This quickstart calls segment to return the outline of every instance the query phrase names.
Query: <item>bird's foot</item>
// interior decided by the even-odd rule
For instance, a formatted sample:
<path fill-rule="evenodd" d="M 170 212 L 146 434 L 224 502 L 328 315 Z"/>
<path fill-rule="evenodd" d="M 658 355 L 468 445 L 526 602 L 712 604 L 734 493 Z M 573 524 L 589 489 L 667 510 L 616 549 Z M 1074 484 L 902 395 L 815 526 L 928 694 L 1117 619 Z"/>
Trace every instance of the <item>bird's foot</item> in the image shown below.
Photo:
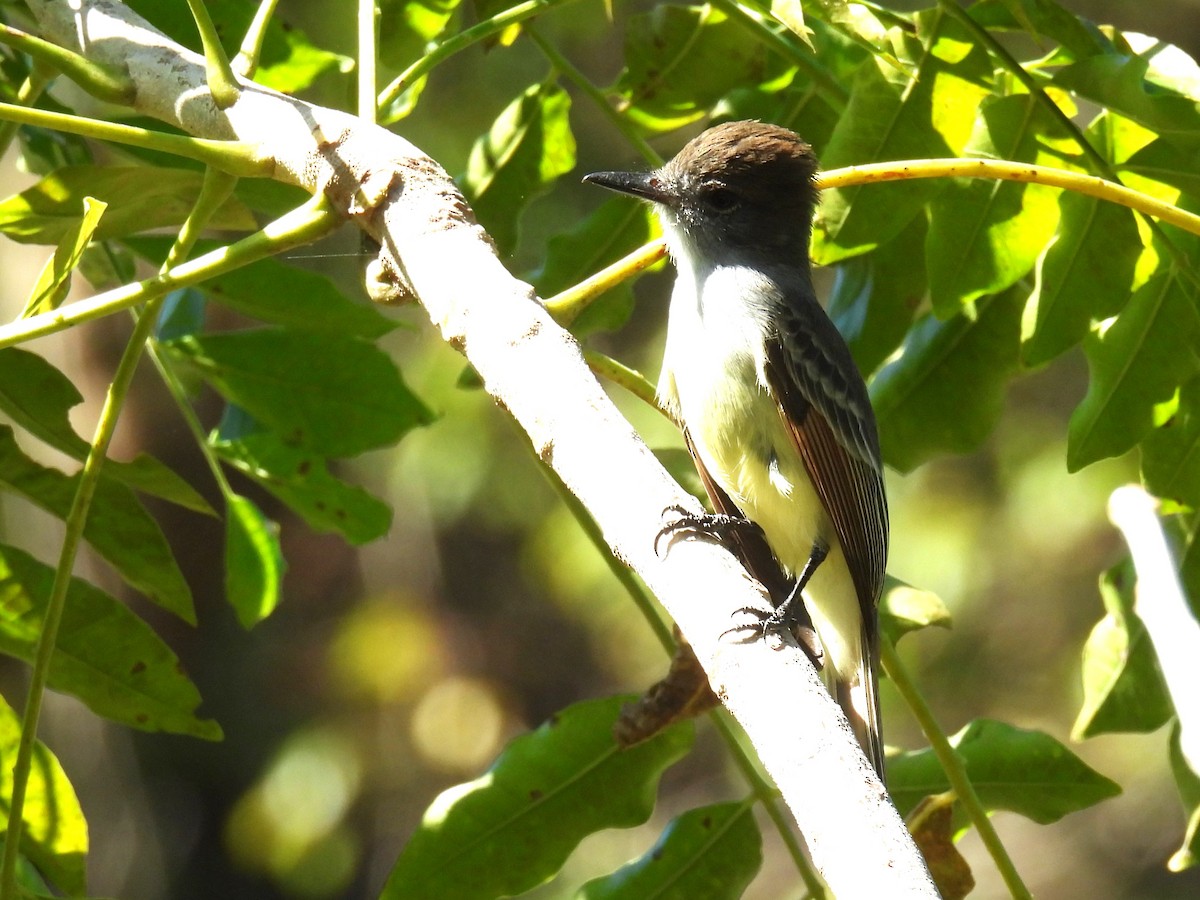
<path fill-rule="evenodd" d="M 755 523 L 743 517 L 724 514 L 695 513 L 680 505 L 672 505 L 663 510 L 663 514 L 674 513 L 677 517 L 662 528 L 655 537 L 654 546 L 655 552 L 659 554 L 659 545 L 665 536 L 669 539 L 667 545 L 668 549 L 680 537 L 688 535 L 705 537 L 714 540 L 725 541 L 735 533 L 749 531 L 761 537 L 761 528 Z"/>
<path fill-rule="evenodd" d="M 745 633 L 738 643 L 748 643 L 761 639 L 769 641 L 772 649 L 779 650 L 786 644 L 788 634 L 795 639 L 818 671 L 822 670 L 824 659 L 824 651 L 812 623 L 811 618 L 798 592 L 794 592 L 785 602 L 775 609 L 769 611 L 756 607 L 741 607 L 733 615 L 748 615 L 752 618 L 726 630 L 721 636 L 738 633 Z"/>

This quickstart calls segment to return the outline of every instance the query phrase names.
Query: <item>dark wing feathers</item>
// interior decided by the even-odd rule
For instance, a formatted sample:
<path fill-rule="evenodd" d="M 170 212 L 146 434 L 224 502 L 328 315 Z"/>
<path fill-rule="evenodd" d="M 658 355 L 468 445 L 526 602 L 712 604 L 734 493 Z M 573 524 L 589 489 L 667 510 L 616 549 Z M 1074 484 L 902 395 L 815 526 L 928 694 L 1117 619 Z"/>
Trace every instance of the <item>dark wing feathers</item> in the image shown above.
<path fill-rule="evenodd" d="M 840 334 L 816 303 L 789 304 L 780 321 L 779 334 L 768 340 L 766 373 L 810 477 L 832 521 L 854 581 L 866 621 L 875 622 L 874 608 L 882 588 L 888 549 L 888 519 L 876 425 L 866 389 Z"/>

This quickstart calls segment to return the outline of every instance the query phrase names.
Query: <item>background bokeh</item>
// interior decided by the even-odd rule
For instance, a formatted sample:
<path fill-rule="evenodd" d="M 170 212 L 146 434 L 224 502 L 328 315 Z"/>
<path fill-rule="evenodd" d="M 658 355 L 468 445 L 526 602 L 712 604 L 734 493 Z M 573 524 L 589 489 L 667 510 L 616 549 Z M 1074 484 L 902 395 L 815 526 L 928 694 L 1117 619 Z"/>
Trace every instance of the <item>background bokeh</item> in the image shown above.
<path fill-rule="evenodd" d="M 389 536 L 360 550 L 312 532 L 248 483 L 242 488 L 280 521 L 288 568 L 284 602 L 270 619 L 246 633 L 223 600 L 220 522 L 156 505 L 196 597 L 201 626 L 193 631 L 132 596 L 128 600 L 174 646 L 226 734 L 222 744 L 131 732 L 98 720 L 69 697 L 51 696 L 41 734 L 67 768 L 91 824 L 93 894 L 135 898 L 310 898 L 374 896 L 424 808 L 441 789 L 482 772 L 506 740 L 575 700 L 641 689 L 664 670 L 662 651 L 561 502 L 515 426 L 482 392 L 458 387 L 464 364 L 415 308 L 394 313 L 408 325 L 385 340 L 411 385 L 440 416 L 395 449 L 352 460 L 341 474 L 388 499 L 396 513 Z M 954 614 L 954 629 L 917 633 L 900 646 L 949 732 L 982 715 L 1040 728 L 1066 742 L 1081 699 L 1079 651 L 1102 612 L 1096 578 L 1124 552 L 1103 511 L 1110 490 L 1136 477 L 1136 461 L 1115 459 L 1068 477 L 1063 461 L 1067 418 L 1086 390 L 1086 363 L 1076 352 L 1013 383 L 1000 425 L 979 453 L 937 461 L 904 478 L 888 474 L 893 520 L 892 575 L 939 593 Z M 1034 892 L 1043 897 L 1179 898 L 1200 896 L 1200 875 L 1169 876 L 1163 864 L 1182 838 L 1183 818 L 1165 760 L 1166 732 L 1097 738 L 1072 749 L 1125 788 L 1123 796 L 1045 828 L 1002 813 L 996 823 Z M 398 129 L 455 173 L 463 168 L 472 142 L 517 92 L 546 75 L 545 59 L 520 41 L 514 48 L 464 53 L 435 75 L 417 111 Z M 541 898 L 570 896 L 571 886 L 643 852 L 669 817 L 697 804 L 745 793 L 708 727 L 701 722 L 697 751 L 666 774 L 655 819 L 643 828 L 594 835 L 575 853 L 561 882 L 535 892 Z M 218 502 L 202 461 L 165 391 L 146 366 L 118 433 L 117 456 L 145 449 L 173 465 Z M 129 325 L 116 317 L 34 345 L 85 390 L 73 421 L 88 435 Z M 541 31 L 599 84 L 618 75 L 620 38 L 596 0 L 585 0 L 541 19 Z M 1185 0 L 1073 1 L 1071 8 L 1200 53 L 1200 3 Z M 655 376 L 670 273 L 644 277 L 632 321 L 619 334 L 596 336 L 594 345 Z M 536 269 L 546 240 L 602 201 L 570 178 L 528 209 L 513 271 Z M 278 14 L 331 49 L 353 55 L 353 4 L 283 0 Z M 579 172 L 637 164 L 634 155 L 584 101 L 571 113 L 579 148 Z M 0 496 L 2 539 L 54 559 L 62 527 L 15 498 Z M 0 315 L 16 316 L 48 250 L 0 242 Z M 356 236 L 347 233 L 294 254 L 296 264 L 321 268 L 357 297 L 363 259 Z M 767 864 L 750 897 L 798 896 L 797 880 L 768 835 Z M 613 396 L 656 448 L 680 443 L 658 416 L 613 388 Z M 887 741 L 902 747 L 921 743 L 916 726 L 885 684 Z M 963 842 L 985 898 L 1006 896 L 973 835 Z M 26 677 L 24 666 L 0 659 L 0 692 L 19 706 Z M 314 100 L 343 106 L 352 94 L 347 78 L 328 77 L 311 92 Z M 9 155 L 0 166 L 0 193 L 7 195 L 32 182 Z M 83 557 L 80 573 L 124 597 L 123 588 L 103 567 Z M 207 424 L 220 415 L 217 397 L 197 401 Z M 680 141 L 664 139 L 658 148 L 668 156 Z"/>

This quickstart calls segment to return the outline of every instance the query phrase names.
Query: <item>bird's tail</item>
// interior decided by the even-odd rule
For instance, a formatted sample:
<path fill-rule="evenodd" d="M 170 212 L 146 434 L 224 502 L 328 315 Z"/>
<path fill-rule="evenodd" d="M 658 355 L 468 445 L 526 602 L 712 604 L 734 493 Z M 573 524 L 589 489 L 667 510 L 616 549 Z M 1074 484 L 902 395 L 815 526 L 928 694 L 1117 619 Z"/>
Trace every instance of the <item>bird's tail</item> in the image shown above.
<path fill-rule="evenodd" d="M 860 642 L 861 661 L 856 671 L 843 674 L 839 672 L 833 673 L 832 693 L 845 714 L 859 743 L 881 781 L 885 781 L 885 760 L 878 692 L 878 641 L 864 629 Z"/>

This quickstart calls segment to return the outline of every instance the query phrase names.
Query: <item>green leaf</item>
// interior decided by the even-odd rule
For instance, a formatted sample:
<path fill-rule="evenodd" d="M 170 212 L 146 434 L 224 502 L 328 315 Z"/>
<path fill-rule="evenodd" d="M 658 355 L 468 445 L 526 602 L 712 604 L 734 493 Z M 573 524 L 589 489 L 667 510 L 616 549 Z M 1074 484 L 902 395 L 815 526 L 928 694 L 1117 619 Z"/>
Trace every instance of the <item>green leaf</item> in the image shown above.
<path fill-rule="evenodd" d="M 221 729 L 214 721 L 198 719 L 194 711 L 202 700 L 195 686 L 183 673 L 179 659 L 148 625 L 117 600 L 80 579 L 71 578 L 49 676 L 50 688 L 77 697 L 99 716 L 145 731 L 164 731 L 212 740 L 222 739 Z M 54 573 L 52 569 L 16 548 L 0 546 L 0 652 L 31 663 L 41 630 Z"/>
<path fill-rule="evenodd" d="M 964 761 L 968 775 L 986 810 L 1010 810 L 1041 824 L 1054 822 L 1071 812 L 1086 808 L 1121 793 L 1118 785 L 1089 767 L 1063 745 L 1045 733 L 1023 729 L 998 721 L 978 718 L 950 739 Z M 949 790 L 950 786 L 932 750 L 901 753 L 888 759 L 888 784 L 891 795 L 902 815 L 906 815 L 923 797 Z"/>
<path fill-rule="evenodd" d="M 646 204 L 632 203 L 626 199 L 615 198 L 605 202 L 569 232 L 549 238 L 544 267 L 531 278 L 539 296 L 546 299 L 576 284 L 642 246 L 660 233 L 657 223 Z M 625 324 L 633 308 L 632 278 L 617 285 L 589 306 L 571 325 L 571 331 L 579 337 L 597 330 L 614 330 Z"/>
<path fill-rule="evenodd" d="M 991 431 L 1002 410 L 1005 385 L 1017 366 L 1019 326 L 1023 298 L 1014 290 L 978 301 L 974 320 L 963 313 L 945 322 L 928 313 L 912 327 L 899 357 L 876 374 L 870 388 L 880 432 L 884 460 L 905 473 L 938 453 L 965 453 L 977 448 Z"/>
<path fill-rule="evenodd" d="M 753 801 L 715 804 L 691 810 L 671 820 L 654 846 L 643 856 L 609 875 L 587 882 L 576 896 L 579 900 L 617 900 L 621 898 L 654 898 L 658 900 L 691 900 L 698 897 L 707 900 L 737 900 L 758 872 L 762 862 L 762 838 L 753 816 Z"/>
<path fill-rule="evenodd" d="M 436 41 L 446 33 L 460 5 L 462 0 L 382 0 L 378 3 L 379 15 L 379 28 L 378 43 L 380 60 L 389 66 L 398 69 L 404 69 L 427 52 L 431 43 Z"/>
<path fill-rule="evenodd" d="M 1165 266 L 1151 276 L 1132 296 L 1118 318 L 1103 323 L 1084 342 L 1090 376 L 1087 394 L 1071 417 L 1068 433 L 1067 466 L 1072 473 L 1102 458 L 1120 455 L 1135 446 L 1157 423 L 1156 406 L 1172 401 L 1178 388 L 1200 372 L 1200 318 L 1195 287 L 1172 266 Z"/>
<path fill-rule="evenodd" d="M 1190 149 L 1180 148 L 1163 139 L 1154 139 L 1134 152 L 1117 168 L 1124 174 L 1128 185 L 1173 202 L 1176 197 L 1161 190 L 1164 185 L 1200 198 L 1200 148 Z"/>
<path fill-rule="evenodd" d="M 1172 717 L 1173 710 L 1154 650 L 1144 626 L 1134 611 L 1132 567 L 1126 564 L 1109 569 L 1100 579 L 1100 592 L 1107 614 L 1093 629 L 1083 650 L 1083 674 L 1084 700 L 1072 730 L 1072 740 L 1078 740 L 1106 733 L 1154 731 Z"/>
<path fill-rule="evenodd" d="M 1146 487 L 1158 497 L 1171 500 L 1183 507 L 1200 510 L 1200 378 L 1194 378 L 1180 389 L 1178 406 L 1172 417 L 1153 431 L 1142 443 L 1142 473 Z"/>
<path fill-rule="evenodd" d="M 275 90 L 290 94 L 308 87 L 317 76 L 332 69 L 347 71 L 352 62 L 349 58 L 322 49 L 311 43 L 302 30 L 287 22 L 276 12 L 268 23 L 255 80 Z M 195 50 L 200 50 L 198 35 L 190 10 L 185 3 L 156 0 L 132 0 L 128 5 L 174 40 Z M 223 48 L 231 57 L 235 54 L 256 10 L 256 5 L 239 0 L 205 0 L 205 6 L 218 28 Z"/>
<path fill-rule="evenodd" d="M 40 740 L 34 746 L 31 767 L 22 814 L 23 829 L 20 842 L 21 852 L 32 861 L 43 875 L 69 896 L 81 896 L 86 893 L 86 858 L 88 847 L 87 823 L 74 790 L 57 758 Z M 17 756 L 21 733 L 21 721 L 6 701 L 0 697 L 0 758 L 6 761 L 0 768 L 0 809 L 6 820 L 10 812 L 13 783 L 13 764 Z"/>
<path fill-rule="evenodd" d="M 26 190 L 0 201 L 0 232 L 21 243 L 58 244 L 78 223 L 82 200 L 86 195 L 108 205 L 94 236 L 98 241 L 158 228 L 176 227 L 183 223 L 193 207 L 203 180 L 202 172 L 151 166 L 100 166 L 78 165 L 60 168 Z M 212 228 L 246 231 L 258 228 L 253 215 L 240 201 L 230 197 L 214 213 L 208 224 Z"/>
<path fill-rule="evenodd" d="M 984 179 L 953 180 L 931 203 L 926 256 L 931 301 L 936 314 L 946 319 L 972 300 L 1007 289 L 1029 273 L 1055 232 L 1058 221 L 1058 191 L 1043 185 Z M 1076 148 L 1072 140 L 1036 97 L 1028 94 L 986 99 L 963 155 L 1048 165 L 1061 161 L 1062 155 Z"/>
<path fill-rule="evenodd" d="M 892 643 L 896 643 L 905 634 L 931 626 L 951 628 L 951 615 L 941 598 L 932 592 L 916 588 L 890 576 L 886 576 L 884 590 L 879 605 L 880 627 L 882 632 Z"/>
<path fill-rule="evenodd" d="M 1171 768 L 1178 787 L 1188 824 L 1182 845 L 1172 856 L 1168 863 L 1169 871 L 1178 872 L 1200 865 L 1200 775 L 1192 767 L 1182 752 L 1180 723 L 1176 721 L 1172 729 L 1169 750 Z"/>
<path fill-rule="evenodd" d="M 74 431 L 69 419 L 68 411 L 84 399 L 68 378 L 41 356 L 17 347 L 0 349 L 0 409 L 16 423 L 43 442 L 83 463 L 89 451 L 89 444 Z M 197 512 L 214 514 L 208 503 L 182 478 L 155 458 L 140 454 L 129 462 L 107 460 L 102 470 L 102 478 L 112 478 L 134 489 L 157 496 Z"/>
<path fill-rule="evenodd" d="M 620 108 L 625 115 L 648 132 L 659 133 L 674 130 L 701 119 L 724 95 L 738 87 L 761 82 L 766 66 L 765 49 L 746 32 L 745 28 L 712 6 L 681 6 L 658 3 L 651 11 L 631 17 L 626 30 L 625 67 L 613 89 L 621 97 Z"/>
<path fill-rule="evenodd" d="M 977 83 L 992 72 L 985 53 L 938 13 L 923 19 L 921 39 L 893 29 L 893 44 L 901 49 L 910 67 L 902 70 L 880 57 L 866 61 L 855 79 L 850 101 L 822 155 L 825 169 L 880 161 L 955 156 L 970 133 L 975 111 L 988 92 Z M 873 248 L 895 237 L 945 185 L 945 179 L 922 179 L 824 191 L 814 228 L 813 257 L 825 266 Z"/>
<path fill-rule="evenodd" d="M 289 25 L 285 27 L 274 18 L 268 26 L 254 79 L 258 83 L 282 93 L 295 94 L 306 89 L 323 74 L 334 71 L 345 74 L 351 72 L 356 62 L 352 57 L 335 53 L 317 46 L 300 30 Z"/>
<path fill-rule="evenodd" d="M 923 300 L 927 289 L 924 255 L 927 226 L 924 216 L 918 216 L 895 237 L 870 253 L 854 257 L 836 265 L 827 311 L 846 341 L 862 373 L 873 373 L 902 343 Z"/>
<path fill-rule="evenodd" d="M 234 609 L 242 626 L 248 629 L 269 616 L 280 600 L 283 576 L 286 566 L 278 540 L 278 525 L 266 518 L 253 502 L 243 496 L 229 495 L 227 504 L 225 546 L 225 583 L 227 600 Z"/>
<path fill-rule="evenodd" d="M 191 624 L 196 623 L 191 594 L 162 531 L 127 487 L 102 477 L 97 486 L 83 535 L 94 549 L 116 569 L 126 581 L 158 604 Z M 11 428 L 0 425 L 0 486 L 17 492 L 51 514 L 65 520 L 72 504 L 79 475 L 69 476 L 55 469 L 42 466 L 25 455 L 18 446 Z"/>
<path fill-rule="evenodd" d="M 330 474 L 325 458 L 284 445 L 275 433 L 260 427 L 244 410 L 229 405 L 218 428 L 210 438 L 210 445 L 223 460 L 260 484 L 305 520 L 308 525 L 317 531 L 338 533 L 355 545 L 365 544 L 386 534 L 391 525 L 392 513 L 388 505 L 360 488 L 345 483 Z"/>
<path fill-rule="evenodd" d="M 572 170 L 575 165 L 575 144 L 569 121 L 570 97 L 564 90 L 552 81 L 529 87 L 501 113 L 487 133 L 475 142 L 461 183 L 480 223 L 488 230 L 502 255 L 510 255 L 517 245 L 519 216 L 529 201 L 546 190 L 560 176 Z"/>
<path fill-rule="evenodd" d="M 1058 235 L 1039 260 L 1036 285 L 1025 310 L 1022 325 L 1022 356 L 1027 366 L 1041 365 L 1083 340 L 1092 322 L 1118 314 L 1131 294 L 1135 268 L 1142 246 L 1133 212 L 1127 208 L 1069 191 L 1063 191 L 1060 199 L 1061 227 Z"/>
<path fill-rule="evenodd" d="M 390 357 L 377 347 L 354 338 L 278 328 L 263 328 L 235 332 L 185 337 L 167 345 L 172 353 L 196 368 L 227 400 L 248 410 L 254 418 L 276 431 L 286 445 L 337 458 L 396 443 L 409 429 L 432 421 L 430 412 L 406 386 Z"/>
<path fill-rule="evenodd" d="M 26 317 L 58 308 L 70 291 L 72 276 L 107 207 L 104 203 L 86 196 L 82 199 L 82 214 L 73 225 L 66 229 L 52 256 L 43 269 L 22 314 Z"/>
<path fill-rule="evenodd" d="M 1095 25 L 1066 10 L 1053 0 L 982 0 L 970 7 L 970 15 L 980 24 L 989 29 L 1004 30 L 1025 30 L 1040 38 L 1050 38 L 1062 44 L 1076 60 L 1099 54 L 1114 52 L 1113 45 Z"/>
<path fill-rule="evenodd" d="M 1180 54 L 1179 49 L 1155 42 L 1145 56 L 1117 52 L 1089 57 L 1059 70 L 1052 81 L 1055 85 L 1074 92 L 1140 124 L 1181 148 L 1194 149 L 1200 146 L 1200 115 L 1195 98 L 1171 89 L 1170 78 L 1152 78 L 1152 58 L 1170 49 Z"/>
<path fill-rule="evenodd" d="M 395 865 L 380 899 L 419 897 L 492 898 L 520 893 L 549 879 L 583 838 L 603 828 L 628 827 L 645 822 L 653 808 L 655 791 L 660 774 L 689 750 L 693 732 L 690 726 L 671 727 L 645 743 L 619 750 L 612 736 L 612 726 L 627 696 L 577 703 L 532 732 L 514 739 L 482 778 L 451 788 L 435 799 Z"/>
<path fill-rule="evenodd" d="M 357 302 L 344 294 L 330 278 L 320 274 L 267 258 L 206 280 L 198 288 L 208 297 L 227 307 L 264 322 L 329 334 L 354 336 L 374 340 L 394 330 L 399 323 L 367 303 Z M 173 241 L 169 238 L 145 237 L 125 240 L 142 257 L 157 263 L 164 259 Z M 197 255 L 222 246 L 216 241 L 200 241 L 194 251 Z"/>

